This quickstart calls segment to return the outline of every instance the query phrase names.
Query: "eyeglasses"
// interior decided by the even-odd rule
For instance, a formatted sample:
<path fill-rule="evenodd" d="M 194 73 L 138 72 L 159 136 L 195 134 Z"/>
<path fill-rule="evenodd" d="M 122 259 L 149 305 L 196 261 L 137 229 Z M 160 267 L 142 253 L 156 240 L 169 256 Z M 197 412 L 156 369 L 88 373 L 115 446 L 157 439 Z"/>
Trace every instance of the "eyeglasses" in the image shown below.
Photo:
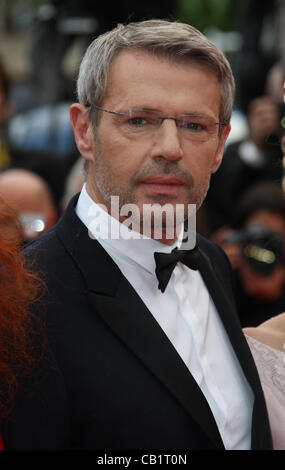
<path fill-rule="evenodd" d="M 148 137 L 153 134 L 154 131 L 160 127 L 164 120 L 174 120 L 178 129 L 185 138 L 192 141 L 200 142 L 204 142 L 218 135 L 218 130 L 227 124 L 224 122 L 215 122 L 212 118 L 198 115 L 184 114 L 176 116 L 178 117 L 166 116 L 160 116 L 159 112 L 151 110 L 132 108 L 121 112 L 117 112 L 102 108 L 96 105 L 92 105 L 89 107 L 114 115 L 123 133 L 131 137 Z"/>

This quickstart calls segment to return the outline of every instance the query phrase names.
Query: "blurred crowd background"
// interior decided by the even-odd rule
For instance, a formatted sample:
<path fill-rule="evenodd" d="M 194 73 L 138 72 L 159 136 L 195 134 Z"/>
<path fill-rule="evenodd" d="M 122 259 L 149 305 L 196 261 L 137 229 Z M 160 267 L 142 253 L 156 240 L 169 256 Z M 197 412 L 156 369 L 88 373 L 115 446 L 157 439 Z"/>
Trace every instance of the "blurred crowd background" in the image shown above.
<path fill-rule="evenodd" d="M 169 18 L 191 24 L 199 29 L 224 52 L 232 66 L 237 88 L 232 123 L 232 129 L 221 168 L 212 178 L 210 191 L 198 215 L 198 230 L 225 249 L 234 270 L 239 312 L 243 326 L 257 325 L 271 316 L 285 311 L 285 258 L 284 254 L 285 206 L 282 184 L 283 167 L 281 141 L 285 126 L 285 0 L 260 1 L 256 0 L 145 0 L 138 2 L 127 0 L 98 2 L 91 0 L 0 0 L 0 197 L 16 211 L 22 225 L 23 244 L 39 236 L 55 224 L 73 194 L 79 191 L 83 183 L 82 161 L 76 148 L 69 120 L 69 106 L 76 98 L 76 80 L 79 64 L 88 44 L 98 35 L 122 22 L 154 18 Z"/>

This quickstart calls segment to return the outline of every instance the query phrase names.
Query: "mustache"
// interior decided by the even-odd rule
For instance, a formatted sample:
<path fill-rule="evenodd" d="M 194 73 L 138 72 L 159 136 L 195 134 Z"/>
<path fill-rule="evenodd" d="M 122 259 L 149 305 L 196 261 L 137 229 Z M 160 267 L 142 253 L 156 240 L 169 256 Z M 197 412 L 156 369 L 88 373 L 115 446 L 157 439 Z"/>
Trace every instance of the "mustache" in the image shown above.
<path fill-rule="evenodd" d="M 170 177 L 172 176 L 174 177 L 181 178 L 187 185 L 192 186 L 194 182 L 193 177 L 190 173 L 183 168 L 181 168 L 177 162 L 168 162 L 156 161 L 139 170 L 135 173 L 131 179 L 131 184 L 135 185 L 139 183 L 142 179 L 159 176 L 166 175 Z"/>

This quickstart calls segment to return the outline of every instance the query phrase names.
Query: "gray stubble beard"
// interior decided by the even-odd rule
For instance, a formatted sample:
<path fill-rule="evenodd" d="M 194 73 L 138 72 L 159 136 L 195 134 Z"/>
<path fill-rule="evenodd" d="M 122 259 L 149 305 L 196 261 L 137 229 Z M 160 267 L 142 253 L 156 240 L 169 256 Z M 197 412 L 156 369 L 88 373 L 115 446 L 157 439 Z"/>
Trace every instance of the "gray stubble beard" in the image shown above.
<path fill-rule="evenodd" d="M 186 187 L 187 195 L 184 205 L 184 220 L 188 218 L 189 212 L 188 208 L 190 204 L 196 206 L 196 213 L 204 201 L 209 188 L 210 174 L 195 189 L 193 176 L 184 170 L 177 166 L 177 162 L 169 162 L 165 163 L 163 159 L 154 161 L 148 166 L 138 170 L 131 179 L 127 187 L 123 188 L 118 185 L 115 176 L 108 166 L 102 164 L 104 160 L 100 142 L 97 134 L 96 141 L 96 151 L 94 155 L 94 170 L 96 186 L 100 194 L 110 207 L 111 203 L 111 196 L 119 196 L 119 208 L 121 209 L 123 205 L 132 204 L 137 205 L 138 200 L 134 190 L 138 186 L 138 182 L 144 178 L 165 174 L 180 177 L 187 182 L 188 186 Z M 157 196 L 157 201 L 152 202 L 152 205 L 156 203 L 162 205 L 167 204 L 167 200 L 162 201 L 163 197 Z M 138 221 L 134 216 L 134 224 L 142 225 L 142 213 Z"/>

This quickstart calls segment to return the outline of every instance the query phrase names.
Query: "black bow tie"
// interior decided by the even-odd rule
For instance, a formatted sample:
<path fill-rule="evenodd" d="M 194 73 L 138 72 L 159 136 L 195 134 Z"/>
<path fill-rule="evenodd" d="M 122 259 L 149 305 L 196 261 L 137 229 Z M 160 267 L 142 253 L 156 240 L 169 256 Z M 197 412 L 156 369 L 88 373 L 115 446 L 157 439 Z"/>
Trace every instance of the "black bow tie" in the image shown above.
<path fill-rule="evenodd" d="M 178 261 L 182 262 L 184 264 L 190 268 L 194 270 L 198 270 L 199 251 L 198 244 L 191 250 L 179 250 L 176 248 L 169 254 L 165 253 L 155 252 L 154 256 L 156 264 L 156 273 L 159 283 L 158 287 L 163 293 L 166 288 L 172 273 Z"/>

